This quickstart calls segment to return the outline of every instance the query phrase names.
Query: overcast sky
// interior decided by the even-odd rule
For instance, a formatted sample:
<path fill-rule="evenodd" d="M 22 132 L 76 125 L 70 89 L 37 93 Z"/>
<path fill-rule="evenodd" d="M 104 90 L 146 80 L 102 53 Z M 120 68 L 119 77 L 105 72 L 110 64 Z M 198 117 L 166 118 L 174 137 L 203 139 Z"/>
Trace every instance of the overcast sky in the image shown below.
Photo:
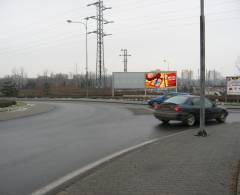
<path fill-rule="evenodd" d="M 106 32 L 114 35 L 105 38 L 105 64 L 108 73 L 123 71 L 122 59 L 119 55 L 121 48 L 126 48 L 132 56 L 129 57 L 128 70 L 134 72 L 150 71 L 155 69 L 166 70 L 167 66 L 164 59 L 168 62 L 171 70 L 192 69 L 196 76 L 199 66 L 200 47 L 199 30 L 200 0 L 104 0 L 105 5 L 113 8 L 105 11 L 105 18 L 115 22 L 104 26 Z M 40 75 L 45 71 L 56 73 L 62 72 L 67 74 L 75 72 L 75 65 L 78 64 L 78 73 L 85 73 L 85 45 L 84 26 L 80 24 L 68 24 L 66 20 L 80 21 L 85 17 L 95 15 L 97 9 L 93 6 L 89 7 L 85 6 L 95 0 L 0 0 L 0 72 L 0 77 L 11 73 L 13 69 L 23 67 L 30 78 Z M 237 74 L 235 62 L 240 53 L 240 0 L 206 0 L 206 63 L 207 69 L 215 69 L 221 72 L 224 76 Z M 96 35 L 92 34 L 89 38 L 89 71 L 95 71 L 96 57 Z M 89 31 L 94 31 L 97 23 L 92 19 L 89 23 Z"/>

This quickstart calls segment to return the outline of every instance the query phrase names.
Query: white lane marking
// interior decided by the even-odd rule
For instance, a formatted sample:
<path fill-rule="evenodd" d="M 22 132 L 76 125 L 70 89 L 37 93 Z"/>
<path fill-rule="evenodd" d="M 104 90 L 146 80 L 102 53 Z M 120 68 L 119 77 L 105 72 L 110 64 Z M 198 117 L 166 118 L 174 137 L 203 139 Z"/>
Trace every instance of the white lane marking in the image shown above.
<path fill-rule="evenodd" d="M 162 137 L 150 140 L 134 146 L 124 149 L 118 152 L 112 154 L 99 160 L 85 166 L 66 175 L 53 182 L 46 186 L 30 194 L 33 195 L 44 195 L 57 188 L 65 183 L 70 180 L 87 172 L 94 168 L 95 168 L 106 162 L 114 159 L 126 153 L 128 153 L 134 150 L 138 149 L 142 147 L 161 140 L 172 137 L 178 135 L 186 133 L 188 131 L 192 130 L 194 129 L 189 129 L 180 132 Z"/>

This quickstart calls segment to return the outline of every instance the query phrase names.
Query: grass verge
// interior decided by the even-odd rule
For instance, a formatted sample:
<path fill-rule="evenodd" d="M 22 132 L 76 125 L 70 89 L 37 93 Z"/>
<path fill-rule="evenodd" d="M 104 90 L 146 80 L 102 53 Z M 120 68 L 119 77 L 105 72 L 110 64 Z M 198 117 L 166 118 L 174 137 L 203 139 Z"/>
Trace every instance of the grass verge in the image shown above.
<path fill-rule="evenodd" d="M 6 107 L 0 107 L 0 112 L 10 112 L 19 111 L 23 111 L 31 107 L 32 105 L 26 103 L 24 102 L 18 101 L 14 104 L 10 105 Z"/>

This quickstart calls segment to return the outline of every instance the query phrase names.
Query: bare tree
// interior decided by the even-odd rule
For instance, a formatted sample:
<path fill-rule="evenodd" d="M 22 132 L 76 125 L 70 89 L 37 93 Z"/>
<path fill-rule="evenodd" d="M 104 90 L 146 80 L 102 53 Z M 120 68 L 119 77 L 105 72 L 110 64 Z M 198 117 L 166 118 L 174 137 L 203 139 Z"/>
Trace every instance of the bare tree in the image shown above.
<path fill-rule="evenodd" d="M 27 75 L 23 67 L 18 68 L 20 69 L 14 68 L 12 71 L 12 76 L 11 76 L 14 82 L 16 83 L 17 87 L 17 88 L 21 89 L 26 85 L 27 79 Z"/>

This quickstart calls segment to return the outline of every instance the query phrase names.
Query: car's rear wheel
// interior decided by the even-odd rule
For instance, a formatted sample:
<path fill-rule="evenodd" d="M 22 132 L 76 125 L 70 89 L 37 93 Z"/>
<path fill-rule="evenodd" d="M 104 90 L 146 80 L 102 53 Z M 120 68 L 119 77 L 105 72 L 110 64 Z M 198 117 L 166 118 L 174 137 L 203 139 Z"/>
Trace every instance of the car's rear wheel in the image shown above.
<path fill-rule="evenodd" d="M 216 119 L 218 122 L 223 123 L 226 121 L 227 116 L 226 112 L 221 112 L 220 116 L 217 118 Z"/>
<path fill-rule="evenodd" d="M 189 126 L 194 126 L 196 122 L 196 118 L 195 115 L 191 114 L 190 113 L 187 117 L 187 120 L 186 118 L 185 123 Z"/>
<path fill-rule="evenodd" d="M 169 124 L 169 120 L 161 120 L 163 125 L 165 125 Z"/>

